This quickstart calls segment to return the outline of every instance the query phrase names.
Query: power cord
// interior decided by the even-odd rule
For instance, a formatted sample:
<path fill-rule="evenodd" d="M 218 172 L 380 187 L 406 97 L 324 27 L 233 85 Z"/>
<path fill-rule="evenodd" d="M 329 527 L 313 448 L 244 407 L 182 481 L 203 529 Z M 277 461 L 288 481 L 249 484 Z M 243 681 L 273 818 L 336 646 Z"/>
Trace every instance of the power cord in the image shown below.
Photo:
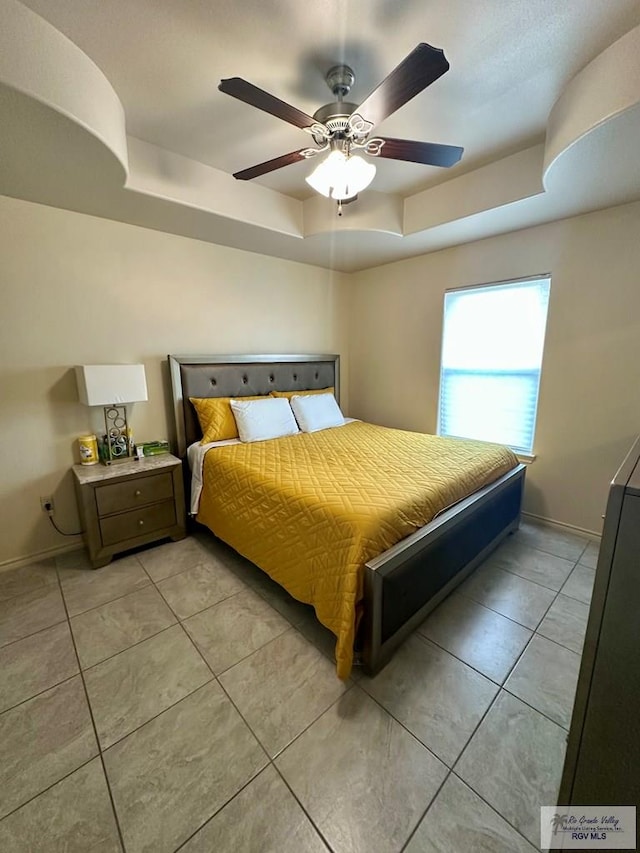
<path fill-rule="evenodd" d="M 60 534 L 64 536 L 75 536 L 80 535 L 84 532 L 82 530 L 77 532 L 66 532 L 60 529 L 53 518 L 51 513 L 47 515 L 52 525 L 56 531 Z"/>

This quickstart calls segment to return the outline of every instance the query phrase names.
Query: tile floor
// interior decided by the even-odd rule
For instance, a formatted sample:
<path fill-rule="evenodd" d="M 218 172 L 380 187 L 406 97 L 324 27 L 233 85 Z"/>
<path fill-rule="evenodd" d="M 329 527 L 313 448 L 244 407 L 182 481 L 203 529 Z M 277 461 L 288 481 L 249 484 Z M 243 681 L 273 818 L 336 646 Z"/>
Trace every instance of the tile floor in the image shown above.
<path fill-rule="evenodd" d="M 87 570 L 82 552 L 0 574 L 0 849 L 5 853 L 112 851 L 210 853 L 357 853 L 523 853 L 537 849 L 539 804 L 553 804 L 559 782 L 597 556 L 597 542 L 560 530 L 525 523 L 425 621 L 378 676 L 370 679 L 357 670 L 346 685 L 337 680 L 331 660 L 333 641 L 308 608 L 291 599 L 262 573 L 205 532 L 128 555 L 99 570 Z"/>

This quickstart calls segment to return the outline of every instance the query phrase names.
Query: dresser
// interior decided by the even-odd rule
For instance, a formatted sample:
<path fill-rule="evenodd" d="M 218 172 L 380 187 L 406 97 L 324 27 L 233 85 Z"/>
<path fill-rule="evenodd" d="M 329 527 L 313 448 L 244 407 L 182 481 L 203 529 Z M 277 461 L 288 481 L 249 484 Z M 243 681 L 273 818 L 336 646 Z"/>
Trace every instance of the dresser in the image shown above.
<path fill-rule="evenodd" d="M 169 453 L 105 466 L 101 464 L 91 466 L 73 465 L 73 472 L 80 516 L 90 559 L 94 569 L 108 564 L 115 554 L 165 538 L 179 540 L 186 535 L 186 522 L 182 462 Z"/>
<path fill-rule="evenodd" d="M 585 642 L 558 803 L 564 805 L 640 805 L 640 439 L 638 439 L 617 472 L 610 488 Z"/>

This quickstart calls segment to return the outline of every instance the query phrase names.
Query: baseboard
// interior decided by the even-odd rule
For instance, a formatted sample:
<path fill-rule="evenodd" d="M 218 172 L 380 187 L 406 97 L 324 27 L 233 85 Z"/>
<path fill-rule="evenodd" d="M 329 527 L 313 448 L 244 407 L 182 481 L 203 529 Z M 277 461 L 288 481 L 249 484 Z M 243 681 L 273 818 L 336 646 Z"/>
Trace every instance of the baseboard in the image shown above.
<path fill-rule="evenodd" d="M 74 542 L 52 547 L 48 549 L 15 559 L 6 561 L 0 563 L 0 573 L 21 567 L 36 562 L 43 560 L 52 559 L 61 554 L 83 549 L 85 545 L 81 542 Z"/>
<path fill-rule="evenodd" d="M 601 534 L 584 528 L 547 518 L 523 511 L 522 514 L 523 519 L 533 519 L 537 522 L 546 526 L 555 527 L 561 529 L 567 530 L 599 539 L 601 538 Z"/>

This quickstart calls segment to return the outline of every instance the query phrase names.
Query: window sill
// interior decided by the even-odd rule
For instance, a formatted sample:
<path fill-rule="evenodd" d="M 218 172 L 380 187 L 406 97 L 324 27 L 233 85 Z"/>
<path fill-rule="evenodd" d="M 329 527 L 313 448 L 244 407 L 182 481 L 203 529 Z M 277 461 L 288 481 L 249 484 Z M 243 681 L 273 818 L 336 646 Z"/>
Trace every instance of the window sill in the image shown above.
<path fill-rule="evenodd" d="M 530 464 L 536 460 L 537 456 L 534 454 L 527 454 L 514 451 L 517 458 L 520 463 L 526 464 Z"/>

